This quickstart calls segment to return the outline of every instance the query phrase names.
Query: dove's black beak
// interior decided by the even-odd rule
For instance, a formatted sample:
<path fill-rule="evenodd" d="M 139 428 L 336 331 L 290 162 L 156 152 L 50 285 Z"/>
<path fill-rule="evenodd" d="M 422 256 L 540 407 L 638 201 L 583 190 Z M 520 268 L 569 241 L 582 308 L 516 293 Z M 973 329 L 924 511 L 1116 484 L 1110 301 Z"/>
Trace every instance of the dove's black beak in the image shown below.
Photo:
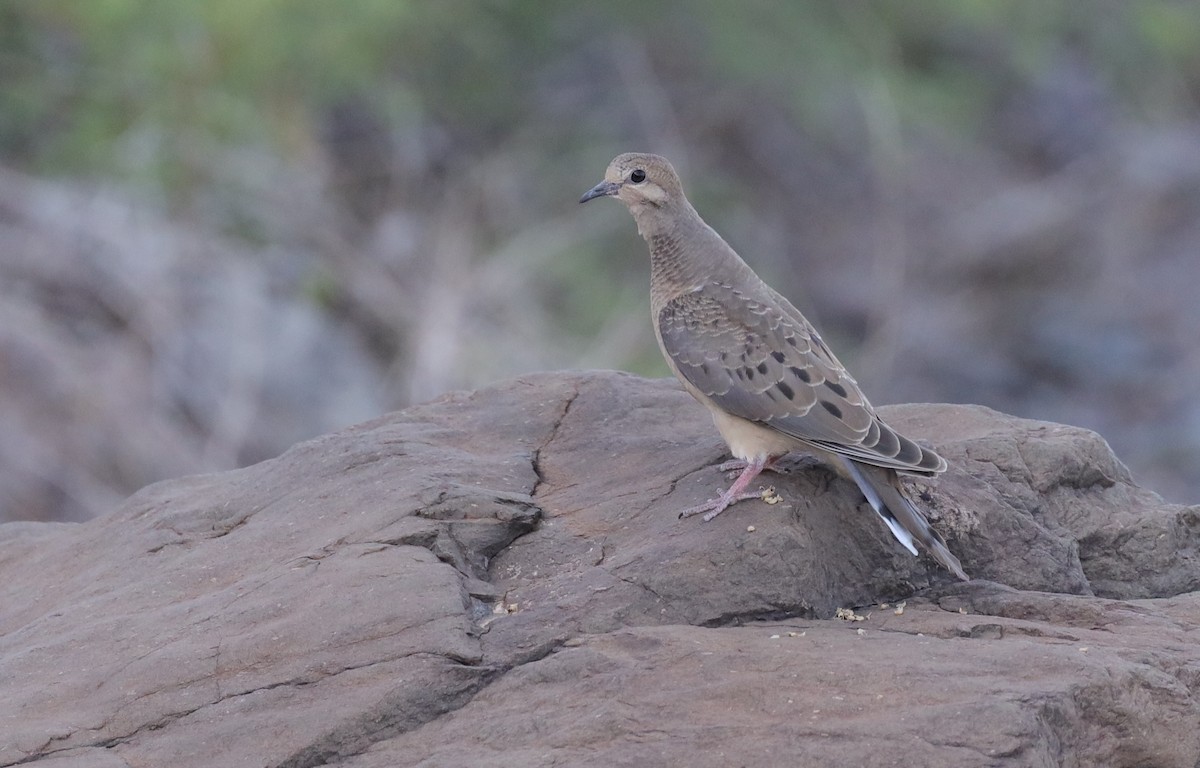
<path fill-rule="evenodd" d="M 598 197 L 605 196 L 614 196 L 620 191 L 620 184 L 606 180 L 596 185 L 582 196 L 579 202 L 583 203 Z"/>

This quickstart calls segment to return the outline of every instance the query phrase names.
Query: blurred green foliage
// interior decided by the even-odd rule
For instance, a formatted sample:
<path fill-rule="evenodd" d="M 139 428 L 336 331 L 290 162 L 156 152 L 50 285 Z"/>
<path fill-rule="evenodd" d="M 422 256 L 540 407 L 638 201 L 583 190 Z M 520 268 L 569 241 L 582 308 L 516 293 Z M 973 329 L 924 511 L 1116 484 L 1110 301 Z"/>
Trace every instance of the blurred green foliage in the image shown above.
<path fill-rule="evenodd" d="M 472 218 L 473 250 L 481 260 L 548 210 L 559 210 L 580 191 L 579 168 L 599 170 L 615 150 L 684 140 L 721 142 L 698 152 L 720 155 L 777 140 L 771 120 L 852 176 L 864 151 L 875 169 L 904 161 L 899 135 L 912 125 L 967 137 L 987 133 L 1002 101 L 1067 55 L 1080 55 L 1130 113 L 1194 109 L 1200 89 L 1200 6 L 1195 3 L 1049 0 L 878 0 L 606 2 L 471 0 L 204 0 L 8 0 L 0 5 L 0 161 L 33 173 L 110 178 L 145 187 L 177 211 L 202 211 L 208 226 L 258 247 L 279 242 L 296 228 L 255 202 L 267 189 L 288 183 L 274 168 L 299 165 L 310 180 L 337 166 L 331 185 L 369 218 L 377 182 L 391 205 L 429 221 L 453 197 Z M 585 238 L 537 273 L 535 290 L 568 337 L 584 339 L 621 303 L 638 255 L 613 268 L 611 250 Z M 700 207 L 716 211 L 716 226 L 733 234 L 768 215 L 750 170 L 698 179 L 692 191 Z M 339 282 L 318 269 L 314 297 L 322 307 L 338 307 Z M 494 187 L 468 174 L 480 166 L 512 178 Z M 265 171 L 244 162 L 246 156 L 275 158 Z M 521 206 L 505 201 L 515 182 L 525 191 Z M 457 171 L 457 190 L 442 181 Z M 651 356 L 649 372 L 662 372 Z"/>
<path fill-rule="evenodd" d="M 205 144 L 268 144 L 283 152 L 305 152 L 314 111 L 349 94 L 365 94 L 397 129 L 429 118 L 469 146 L 496 143 L 527 119 L 548 116 L 538 85 L 603 46 L 634 38 L 683 68 L 671 85 L 686 88 L 719 81 L 730 88 L 749 86 L 776 99 L 819 134 L 837 136 L 839 112 L 833 105 L 849 80 L 898 106 L 902 119 L 934 120 L 969 128 L 982 122 L 1003 78 L 1036 72 L 1066 39 L 1099 62 L 1133 109 L 1148 110 L 1195 100 L 1200 80 L 1200 6 L 1192 2 L 918 0 L 903 2 L 722 2 L 502 2 L 498 0 L 353 0 L 208 0 L 199 3 L 140 0 L 7 0 L 0 8 L 0 156 L 29 170 L 149 176 L 169 187 L 204 182 Z"/>

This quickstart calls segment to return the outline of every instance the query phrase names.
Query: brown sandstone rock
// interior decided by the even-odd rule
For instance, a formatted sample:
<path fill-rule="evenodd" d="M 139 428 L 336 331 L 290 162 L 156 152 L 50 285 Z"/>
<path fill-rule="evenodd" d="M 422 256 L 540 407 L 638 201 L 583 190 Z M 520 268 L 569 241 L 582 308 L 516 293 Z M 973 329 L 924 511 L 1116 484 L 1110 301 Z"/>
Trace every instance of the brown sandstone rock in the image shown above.
<path fill-rule="evenodd" d="M 528 376 L 473 393 L 459 393 L 307 443 L 249 469 L 152 485 L 107 516 L 79 525 L 0 525 L 0 763 L 46 766 L 737 765 L 1195 765 L 1200 760 L 1197 563 L 1200 508 L 1168 505 L 1133 485 L 1127 471 L 1094 433 L 963 406 L 907 406 L 882 409 L 897 428 L 934 444 L 952 464 L 946 476 L 913 487 L 976 581 L 964 585 L 896 545 L 848 482 L 804 461 L 773 481 L 783 503 L 744 502 L 707 525 L 675 514 L 720 487 L 721 444 L 705 413 L 671 382 L 593 372 Z M 858 607 L 862 622 L 833 619 L 837 608 L 907 599 L 907 609 Z"/>

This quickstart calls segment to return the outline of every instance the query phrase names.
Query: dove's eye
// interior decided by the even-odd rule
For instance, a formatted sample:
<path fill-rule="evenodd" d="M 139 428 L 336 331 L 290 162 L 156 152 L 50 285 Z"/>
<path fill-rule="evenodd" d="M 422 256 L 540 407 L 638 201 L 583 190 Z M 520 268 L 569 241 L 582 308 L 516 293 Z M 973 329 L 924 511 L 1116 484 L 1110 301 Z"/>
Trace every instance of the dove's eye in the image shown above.
<path fill-rule="evenodd" d="M 646 177 L 644 170 L 640 169 L 636 169 L 631 172 L 629 179 L 635 184 L 639 184 L 645 181 Z"/>

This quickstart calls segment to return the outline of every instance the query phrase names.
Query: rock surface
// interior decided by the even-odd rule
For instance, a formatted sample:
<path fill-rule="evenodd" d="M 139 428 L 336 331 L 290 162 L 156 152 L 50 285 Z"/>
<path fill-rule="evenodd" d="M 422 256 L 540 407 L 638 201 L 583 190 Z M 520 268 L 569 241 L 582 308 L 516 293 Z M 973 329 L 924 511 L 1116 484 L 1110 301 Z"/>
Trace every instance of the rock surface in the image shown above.
<path fill-rule="evenodd" d="M 13 523 L 0 530 L 0 766 L 461 766 L 465 765 L 1188 766 L 1200 763 L 1200 508 L 1169 505 L 1136 486 L 1100 437 L 1081 429 L 1021 420 L 971 406 L 908 406 L 880 409 L 897 428 L 935 446 L 952 464 L 948 474 L 912 487 L 975 581 L 963 584 L 897 545 L 847 482 L 804 460 L 773 480 L 782 503 L 744 502 L 710 523 L 676 519 L 677 510 L 704 499 L 725 481 L 713 467 L 724 450 L 706 414 L 672 382 L 591 372 L 532 376 L 439 400 L 294 447 L 281 457 L 241 470 L 150 485 L 109 515 L 83 524 Z"/>

